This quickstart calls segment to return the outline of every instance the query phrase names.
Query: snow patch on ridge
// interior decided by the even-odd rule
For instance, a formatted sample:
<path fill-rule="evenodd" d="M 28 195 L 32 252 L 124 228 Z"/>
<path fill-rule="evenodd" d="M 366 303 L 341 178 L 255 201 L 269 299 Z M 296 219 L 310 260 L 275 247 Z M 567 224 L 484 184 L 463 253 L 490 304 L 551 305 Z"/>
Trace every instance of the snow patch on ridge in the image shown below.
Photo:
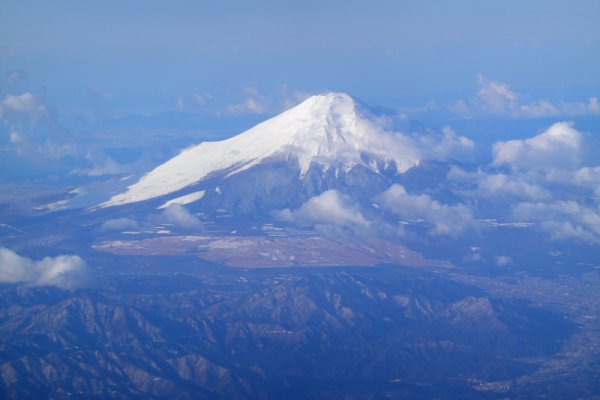
<path fill-rule="evenodd" d="M 158 209 L 163 209 L 168 207 L 172 204 L 185 205 L 199 200 L 204 197 L 205 191 L 201 189 L 201 191 L 194 192 L 177 198 L 166 201 L 163 205 L 159 206 Z"/>

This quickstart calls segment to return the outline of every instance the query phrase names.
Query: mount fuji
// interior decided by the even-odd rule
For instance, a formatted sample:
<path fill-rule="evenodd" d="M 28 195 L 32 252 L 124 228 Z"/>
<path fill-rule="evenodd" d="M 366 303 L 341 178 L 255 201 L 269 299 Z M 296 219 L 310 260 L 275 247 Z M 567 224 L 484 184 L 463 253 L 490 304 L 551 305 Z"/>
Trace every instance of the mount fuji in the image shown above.
<path fill-rule="evenodd" d="M 202 199 L 204 204 L 249 213 L 299 205 L 311 197 L 330 189 L 335 189 L 359 198 L 365 198 L 390 186 L 394 178 L 419 164 L 421 156 L 418 148 L 410 138 L 384 128 L 386 118 L 372 108 L 344 93 L 330 93 L 310 97 L 300 104 L 232 138 L 216 142 L 204 142 L 186 149 L 176 156 L 148 173 L 122 193 L 117 194 L 99 206 L 109 207 L 160 199 L 159 209 L 174 203 L 189 204 Z"/>

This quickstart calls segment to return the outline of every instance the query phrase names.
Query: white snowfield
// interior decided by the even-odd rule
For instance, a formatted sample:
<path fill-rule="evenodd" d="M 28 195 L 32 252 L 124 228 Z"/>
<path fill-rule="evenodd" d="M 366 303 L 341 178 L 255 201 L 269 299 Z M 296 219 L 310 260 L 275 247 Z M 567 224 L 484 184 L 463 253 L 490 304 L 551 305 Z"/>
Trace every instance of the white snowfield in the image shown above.
<path fill-rule="evenodd" d="M 177 198 L 166 201 L 163 205 L 159 206 L 158 209 L 163 209 L 168 207 L 173 204 L 184 205 L 189 204 L 202 199 L 206 191 L 202 190 L 200 191 L 194 192 Z"/>
<path fill-rule="evenodd" d="M 183 150 L 180 154 L 154 169 L 128 188 L 125 192 L 114 196 L 100 206 L 105 207 L 143 201 L 177 191 L 200 181 L 215 172 L 226 171 L 230 176 L 273 158 L 297 161 L 301 174 L 305 174 L 312 163 L 318 163 L 326 169 L 331 168 L 348 170 L 357 165 L 363 165 L 376 171 L 395 162 L 397 172 L 401 173 L 418 163 L 418 152 L 404 136 L 383 130 L 349 95 L 341 93 L 329 93 L 310 97 L 300 104 L 232 138 L 216 142 L 206 142 Z"/>

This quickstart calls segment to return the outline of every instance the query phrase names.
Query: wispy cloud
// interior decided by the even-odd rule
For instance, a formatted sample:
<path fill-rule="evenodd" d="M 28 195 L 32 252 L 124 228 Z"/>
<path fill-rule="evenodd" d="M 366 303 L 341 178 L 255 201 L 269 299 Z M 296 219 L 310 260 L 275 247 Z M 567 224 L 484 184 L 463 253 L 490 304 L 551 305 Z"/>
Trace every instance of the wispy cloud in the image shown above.
<path fill-rule="evenodd" d="M 510 256 L 503 255 L 495 257 L 495 260 L 496 266 L 501 267 L 505 267 L 509 266 L 513 264 L 512 258 Z"/>
<path fill-rule="evenodd" d="M 101 225 L 100 230 L 103 231 L 120 231 L 128 229 L 134 229 L 138 228 L 138 223 L 133 219 L 124 217 L 122 218 L 110 219 L 106 221 Z"/>
<path fill-rule="evenodd" d="M 30 92 L 26 92 L 19 95 L 7 95 L 0 103 L 0 118 L 11 118 L 18 119 L 24 115 L 34 122 L 47 114 L 47 108 L 39 97 Z"/>
<path fill-rule="evenodd" d="M 278 89 L 279 95 L 281 100 L 279 102 L 282 110 L 286 110 L 300 103 L 309 97 L 314 94 L 304 91 L 292 89 L 287 85 L 283 85 Z"/>
<path fill-rule="evenodd" d="M 31 92 L 25 92 L 18 95 L 6 95 L 0 103 L 0 124 L 7 128 L 9 142 L 12 146 L 12 150 L 23 156 L 27 156 L 39 161 L 40 157 L 47 159 L 54 159 L 74 154 L 74 145 L 68 141 L 64 140 L 67 133 L 59 124 L 41 97 Z"/>
<path fill-rule="evenodd" d="M 3 81 L 1 86 L 0 84 L 0 89 L 9 90 L 19 87 L 23 82 L 27 81 L 28 77 L 28 72 L 20 68 L 15 70 L 9 70 L 5 72 Z"/>
<path fill-rule="evenodd" d="M 113 97 L 113 95 L 109 92 L 102 91 L 92 86 L 88 86 L 86 92 L 88 101 L 91 107 L 91 110 L 95 119 L 98 121 L 103 121 L 108 119 L 112 117 L 113 113 L 112 108 L 111 110 L 110 102 Z"/>
<path fill-rule="evenodd" d="M 261 114 L 265 114 L 270 111 L 272 111 L 272 104 L 269 98 L 261 93 L 256 88 L 248 87 L 242 89 L 242 94 L 244 97 L 240 102 L 228 105 L 225 110 L 225 115 Z"/>
<path fill-rule="evenodd" d="M 477 76 L 478 89 L 477 96 L 479 100 L 479 104 L 482 109 L 489 112 L 501 114 L 513 112 L 515 108 L 515 105 L 519 96 L 511 90 L 507 84 L 489 80 L 479 73 Z"/>
<path fill-rule="evenodd" d="M 433 134 L 425 135 L 421 134 L 416 137 L 417 143 L 424 158 L 436 160 L 443 160 L 460 159 L 464 161 L 470 157 L 475 147 L 475 143 L 467 137 L 456 134 L 454 130 L 448 126 L 444 126 L 441 131 L 441 134 Z"/>
<path fill-rule="evenodd" d="M 182 96 L 177 99 L 177 107 L 180 111 L 187 110 L 201 110 L 210 114 L 223 117 L 236 117 L 248 115 L 271 115 L 276 114 L 295 106 L 314 94 L 304 91 L 293 89 L 286 85 L 281 85 L 274 88 L 260 90 L 254 87 L 245 87 L 234 90 L 234 94 L 228 98 L 226 102 L 220 96 L 207 92 L 196 93 L 191 95 Z"/>
<path fill-rule="evenodd" d="M 533 118 L 578 116 L 593 115 L 600 115 L 600 105 L 597 97 L 591 97 L 585 101 L 568 102 L 564 101 L 552 101 L 548 99 L 533 99 L 512 90 L 508 84 L 491 80 L 479 73 L 476 77 L 478 86 L 478 90 L 474 99 L 468 100 L 458 100 L 449 107 L 450 111 L 463 116 L 469 116 L 483 114 L 521 118 Z"/>
<path fill-rule="evenodd" d="M 70 172 L 70 175 L 89 176 L 93 177 L 109 175 L 117 175 L 131 170 L 134 166 L 120 164 L 115 161 L 109 156 L 100 152 L 91 152 L 86 155 L 86 159 L 92 166 L 88 168 L 82 168 L 76 169 Z"/>

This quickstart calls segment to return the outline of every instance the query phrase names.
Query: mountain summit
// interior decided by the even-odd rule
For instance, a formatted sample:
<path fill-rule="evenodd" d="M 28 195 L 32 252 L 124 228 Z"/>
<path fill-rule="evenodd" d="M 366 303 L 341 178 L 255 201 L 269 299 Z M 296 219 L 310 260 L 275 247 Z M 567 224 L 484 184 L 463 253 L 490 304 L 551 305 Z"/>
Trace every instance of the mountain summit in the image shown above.
<path fill-rule="evenodd" d="M 219 142 L 204 142 L 184 150 L 177 156 L 154 169 L 128 188 L 125 192 L 114 196 L 101 206 L 111 206 L 143 201 L 178 191 L 218 173 L 223 173 L 228 177 L 270 161 L 284 161 L 297 165 L 299 177 L 304 176 L 312 166 L 317 165 L 324 171 L 332 169 L 347 172 L 357 166 L 362 166 L 375 172 L 392 169 L 397 173 L 403 172 L 415 165 L 418 161 L 416 153 L 401 136 L 385 131 L 375 116 L 368 107 L 344 93 L 329 93 L 310 97 L 300 104 L 234 137 Z"/>

